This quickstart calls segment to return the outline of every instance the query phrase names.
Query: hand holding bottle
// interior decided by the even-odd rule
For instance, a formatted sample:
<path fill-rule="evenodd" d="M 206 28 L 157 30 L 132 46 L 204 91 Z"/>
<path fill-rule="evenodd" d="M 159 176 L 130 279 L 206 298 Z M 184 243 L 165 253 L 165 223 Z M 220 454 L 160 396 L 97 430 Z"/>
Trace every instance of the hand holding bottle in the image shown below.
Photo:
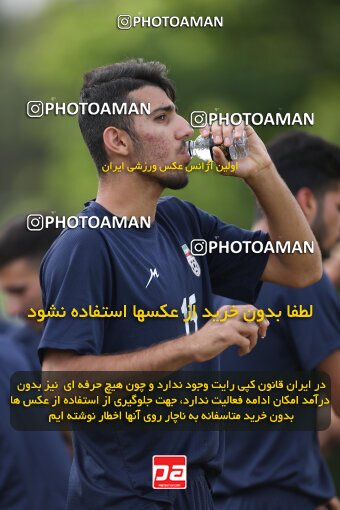
<path fill-rule="evenodd" d="M 217 165 L 226 166 L 228 161 L 222 149 L 218 145 L 223 145 L 227 147 L 235 146 L 239 140 L 242 142 L 246 136 L 247 142 L 247 148 L 248 156 L 242 159 L 237 158 L 238 164 L 238 169 L 232 173 L 226 173 L 223 175 L 235 175 L 242 178 L 247 179 L 255 177 L 260 173 L 267 170 L 273 164 L 264 144 L 251 126 L 242 123 L 238 126 L 213 124 L 212 126 L 206 126 L 200 130 L 202 138 L 208 138 L 211 134 L 215 145 L 216 146 L 212 147 L 213 159 Z"/>

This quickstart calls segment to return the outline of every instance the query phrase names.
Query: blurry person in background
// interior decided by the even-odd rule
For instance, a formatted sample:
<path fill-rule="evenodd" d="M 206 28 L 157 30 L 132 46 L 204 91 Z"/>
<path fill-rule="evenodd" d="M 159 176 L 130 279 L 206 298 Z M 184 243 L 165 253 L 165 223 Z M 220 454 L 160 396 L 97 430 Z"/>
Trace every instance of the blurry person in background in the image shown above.
<path fill-rule="evenodd" d="M 13 318 L 21 319 L 26 325 L 21 326 L 0 320 L 0 407 L 1 411 L 0 428 L 0 510 L 65 510 L 67 490 L 71 459 L 69 447 L 70 434 L 62 434 L 57 431 L 18 431 L 11 426 L 8 396 L 10 392 L 10 377 L 17 371 L 25 371 L 40 370 L 37 353 L 37 349 L 41 334 L 41 325 L 26 318 L 30 308 L 42 308 L 41 291 L 39 281 L 39 267 L 44 254 L 60 232 L 55 229 L 47 229 L 35 232 L 26 230 L 26 217 L 20 217 L 11 221 L 0 229 L 0 289 L 4 295 L 7 314 Z"/>
<path fill-rule="evenodd" d="M 39 277 L 40 265 L 44 255 L 62 230 L 55 228 L 51 228 L 34 231 L 27 229 L 26 216 L 21 216 L 11 220 L 0 229 L 0 290 L 3 294 L 6 314 L 13 319 L 18 319 L 24 326 L 17 330 L 12 339 L 28 359 L 32 370 L 40 370 L 41 368 L 37 352 L 43 328 L 42 324 L 27 316 L 31 307 L 35 309 L 42 308 L 42 298 Z"/>
<path fill-rule="evenodd" d="M 332 251 L 329 258 L 326 259 L 324 263 L 324 269 L 327 273 L 329 277 L 337 289 L 340 291 L 340 241 Z"/>
<path fill-rule="evenodd" d="M 323 508 L 338 508 L 333 482 L 329 471 L 321 455 L 316 431 L 225 431 L 225 444 L 224 468 L 214 488 L 216 510 L 314 510 L 319 504 Z M 221 370 L 253 371 L 275 371 L 280 372 L 318 369 L 330 374 L 332 385 L 332 405 L 336 414 L 340 416 L 340 315 L 339 304 L 334 287 L 325 273 L 320 281 L 302 290 L 275 284 L 264 283 L 255 305 L 259 308 L 281 309 L 288 304 L 300 304 L 306 308 L 312 304 L 314 312 L 312 318 L 284 319 L 271 321 L 266 340 L 246 357 L 240 359 L 232 348 L 221 353 Z M 314 233 L 324 257 L 328 256 L 340 237 L 340 149 L 320 138 L 297 132 L 281 135 L 267 147 L 279 173 L 294 195 Z M 259 207 L 256 222 L 252 229 L 268 230 L 267 219 Z M 227 303 L 221 300 L 219 306 Z"/>
<path fill-rule="evenodd" d="M 337 464 L 336 460 L 339 458 L 340 448 L 340 418 L 332 410 L 331 421 L 331 425 L 325 430 L 320 431 L 318 435 L 322 452 L 332 463 L 334 458 L 335 463 Z M 332 251 L 329 258 L 324 261 L 324 269 L 330 279 L 335 286 L 338 292 L 338 297 L 340 301 L 340 241 Z"/>
<path fill-rule="evenodd" d="M 1 460 L 0 475 L 0 510 L 65 510 L 70 464 L 70 456 L 60 433 L 53 431 L 20 431 L 13 428 L 10 421 L 10 408 L 9 404 L 10 384 L 10 378 L 17 371 L 27 371 L 31 370 L 30 364 L 24 353 L 19 350 L 13 342 L 10 333 L 0 333 L 0 404 L 1 408 L 0 429 L 0 456 Z"/>

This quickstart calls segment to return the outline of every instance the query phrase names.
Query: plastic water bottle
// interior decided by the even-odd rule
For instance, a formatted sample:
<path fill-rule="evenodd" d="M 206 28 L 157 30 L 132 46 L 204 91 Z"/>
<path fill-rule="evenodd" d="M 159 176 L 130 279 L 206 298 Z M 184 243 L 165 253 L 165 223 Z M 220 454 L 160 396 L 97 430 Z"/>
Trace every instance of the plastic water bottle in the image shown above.
<path fill-rule="evenodd" d="M 213 160 L 213 154 L 212 149 L 215 145 L 220 148 L 228 161 L 243 159 L 247 157 L 249 153 L 248 146 L 248 140 L 245 131 L 243 131 L 242 136 L 236 139 L 235 134 L 235 129 L 233 129 L 232 136 L 232 144 L 227 148 L 224 144 L 215 144 L 211 135 L 206 138 L 199 136 L 193 141 L 186 142 L 188 151 L 191 157 L 197 156 L 200 160 L 206 161 Z"/>

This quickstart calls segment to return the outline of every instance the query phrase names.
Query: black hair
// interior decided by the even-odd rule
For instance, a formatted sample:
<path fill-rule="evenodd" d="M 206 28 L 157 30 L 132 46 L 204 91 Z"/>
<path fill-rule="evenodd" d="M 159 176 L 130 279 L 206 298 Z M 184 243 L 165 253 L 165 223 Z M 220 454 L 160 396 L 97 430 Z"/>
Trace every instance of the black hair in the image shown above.
<path fill-rule="evenodd" d="M 37 231 L 27 229 L 27 216 L 20 216 L 11 220 L 0 229 L 0 268 L 18 259 L 23 258 L 33 260 L 40 263 L 44 255 L 62 230 L 61 228 L 47 228 Z M 42 213 L 38 213 L 45 217 L 48 214 Z"/>
<path fill-rule="evenodd" d="M 293 194 L 295 196 L 300 189 L 304 187 L 311 189 L 315 196 L 321 200 L 326 192 L 336 188 L 340 182 L 340 148 L 335 145 L 320 138 L 303 132 L 296 132 L 295 131 L 282 134 L 272 140 L 267 146 L 268 151 L 279 173 Z M 257 204 L 256 213 L 256 219 L 260 219 L 263 215 L 263 213 Z"/>
<path fill-rule="evenodd" d="M 147 62 L 142 59 L 132 59 L 126 61 L 97 68 L 85 74 L 84 81 L 80 96 L 80 102 L 91 103 L 97 103 L 101 106 L 105 103 L 117 103 L 118 107 L 125 103 L 129 104 L 128 93 L 148 85 L 153 85 L 162 88 L 173 102 L 176 96 L 174 85 L 167 77 L 167 69 L 165 65 L 156 61 Z M 114 126 L 125 131 L 136 141 L 132 120 L 131 116 L 122 114 L 114 115 L 107 113 L 92 115 L 86 110 L 82 114 L 80 108 L 78 118 L 79 125 L 83 136 L 99 173 L 103 164 L 107 164 L 107 156 L 104 148 L 103 133 L 108 126 Z"/>

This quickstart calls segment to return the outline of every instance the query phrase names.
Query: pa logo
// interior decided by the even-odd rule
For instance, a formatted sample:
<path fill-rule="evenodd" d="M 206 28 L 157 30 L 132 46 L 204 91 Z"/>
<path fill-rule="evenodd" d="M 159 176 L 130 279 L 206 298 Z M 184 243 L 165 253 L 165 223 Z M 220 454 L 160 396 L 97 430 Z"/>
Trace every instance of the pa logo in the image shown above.
<path fill-rule="evenodd" d="M 152 461 L 152 467 L 153 489 L 186 489 L 187 483 L 187 459 L 185 455 L 154 455 Z"/>

